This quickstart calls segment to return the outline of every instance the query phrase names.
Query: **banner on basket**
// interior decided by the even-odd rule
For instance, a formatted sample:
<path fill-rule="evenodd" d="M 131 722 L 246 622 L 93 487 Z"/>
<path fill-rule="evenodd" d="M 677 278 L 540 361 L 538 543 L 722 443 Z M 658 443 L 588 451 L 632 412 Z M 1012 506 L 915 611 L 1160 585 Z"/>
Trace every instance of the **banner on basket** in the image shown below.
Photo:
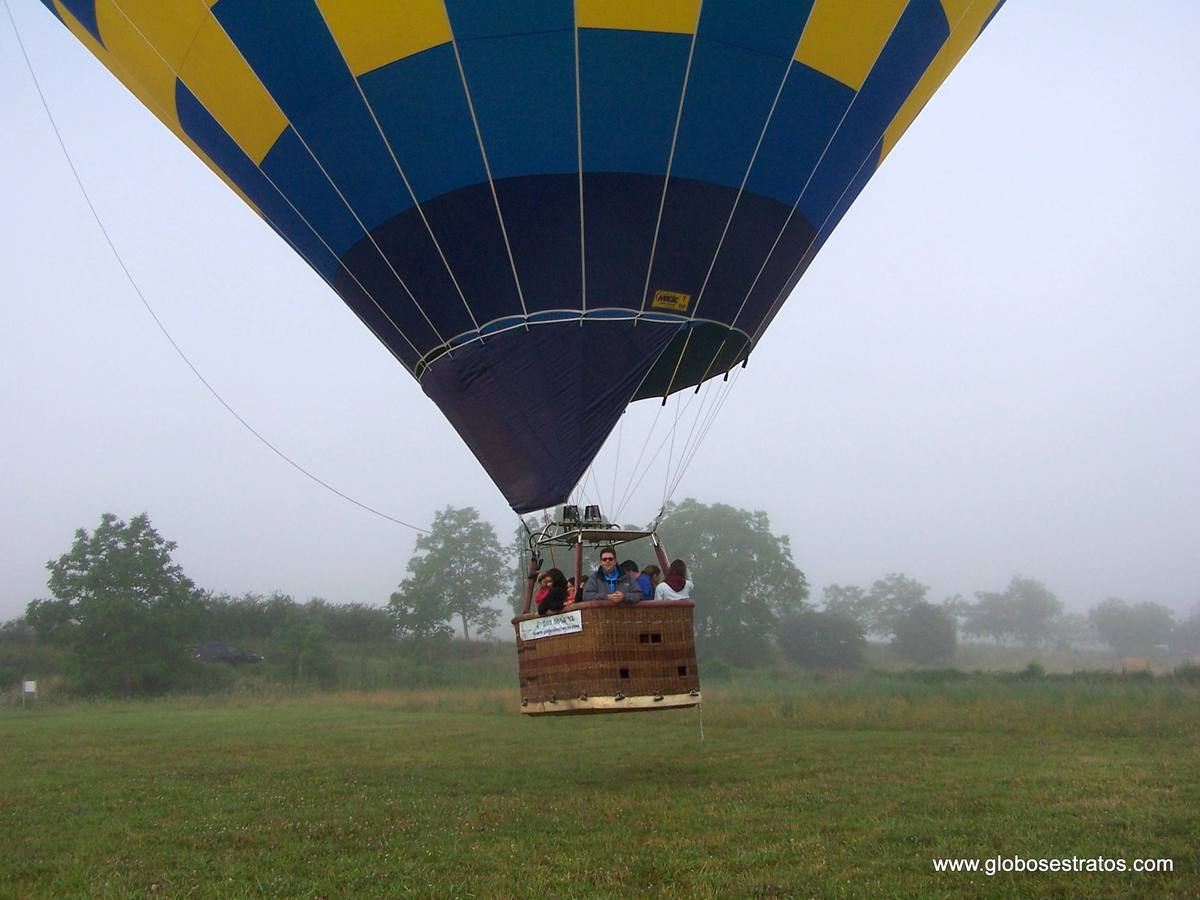
<path fill-rule="evenodd" d="M 520 638 L 525 641 L 566 634 L 582 632 L 582 612 L 577 610 L 550 616 L 520 622 Z"/>

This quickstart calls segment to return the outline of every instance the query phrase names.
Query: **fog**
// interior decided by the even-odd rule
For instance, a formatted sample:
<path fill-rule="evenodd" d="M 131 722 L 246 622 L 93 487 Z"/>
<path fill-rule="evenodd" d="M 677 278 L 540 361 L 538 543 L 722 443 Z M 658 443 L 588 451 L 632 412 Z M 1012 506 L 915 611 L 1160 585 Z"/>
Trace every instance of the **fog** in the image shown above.
<path fill-rule="evenodd" d="M 865 584 L 896 570 L 930 584 L 932 598 L 1004 588 L 1014 573 L 1040 579 L 1076 612 L 1111 596 L 1186 609 L 1200 600 L 1200 354 L 1200 256 L 1194 246 L 1200 183 L 1193 160 L 1200 133 L 1199 5 L 1189 1 L 1155 3 L 1065 2 L 1007 4 L 890 156 L 824 248 L 732 387 L 672 496 L 766 510 L 816 590 L 832 582 Z M 345 602 L 383 603 L 402 577 L 416 532 L 366 511 L 308 479 L 251 435 L 199 382 L 155 324 L 106 243 L 63 157 L 7 20 L 0 24 L 0 273 L 5 324 L 0 331 L 0 620 L 20 615 L 29 600 L 46 595 L 44 562 L 67 551 L 75 528 L 94 526 L 106 510 L 127 518 L 143 511 L 177 548 L 175 558 L 201 587 L 234 593 L 278 591 Z M 356 501 L 418 526 L 444 505 L 475 505 L 506 542 L 518 520 L 440 413 L 326 285 L 33 0 L 16 0 L 13 11 L 56 121 L 112 241 L 162 323 L 218 394 L 282 453 Z M 587 498 L 616 507 L 651 422 L 676 413 L 651 401 L 634 408 L 597 463 Z M 649 521 L 659 510 L 678 447 L 665 450 L 621 513 L 622 521 Z"/>

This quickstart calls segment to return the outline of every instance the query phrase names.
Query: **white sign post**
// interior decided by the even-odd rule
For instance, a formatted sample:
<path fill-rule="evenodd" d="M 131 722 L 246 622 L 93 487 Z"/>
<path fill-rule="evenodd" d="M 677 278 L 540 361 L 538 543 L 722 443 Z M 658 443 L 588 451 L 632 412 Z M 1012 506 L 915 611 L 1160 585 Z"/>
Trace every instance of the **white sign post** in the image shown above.
<path fill-rule="evenodd" d="M 22 708 L 25 707 L 27 697 L 36 699 L 37 689 L 37 681 L 22 681 L 21 686 L 21 692 Z"/>

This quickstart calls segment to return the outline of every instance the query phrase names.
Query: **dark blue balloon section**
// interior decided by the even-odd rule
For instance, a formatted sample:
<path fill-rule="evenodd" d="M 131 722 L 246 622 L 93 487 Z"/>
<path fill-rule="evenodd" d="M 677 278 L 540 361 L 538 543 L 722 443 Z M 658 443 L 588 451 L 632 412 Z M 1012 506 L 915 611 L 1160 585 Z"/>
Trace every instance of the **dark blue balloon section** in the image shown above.
<path fill-rule="evenodd" d="M 663 205 L 663 178 L 603 172 L 583 177 L 587 211 L 581 245 L 578 175 L 527 176 L 486 184 L 453 191 L 405 212 L 377 228 L 347 251 L 335 287 L 359 316 L 419 380 L 518 511 L 536 510 L 562 501 L 568 496 L 630 400 L 665 396 L 726 372 L 745 358 L 751 336 L 778 299 L 781 286 L 793 273 L 797 249 L 812 241 L 816 229 L 776 201 L 701 182 L 673 179 Z M 652 306 L 660 288 L 689 297 L 687 310 L 669 311 Z M 685 224 L 662 236 L 650 267 L 660 203 L 665 215 Z M 419 304 L 397 285 L 420 285 Z M 791 248 L 761 266 L 777 243 Z M 503 231 L 496 210 L 497 197 L 503 212 Z"/>

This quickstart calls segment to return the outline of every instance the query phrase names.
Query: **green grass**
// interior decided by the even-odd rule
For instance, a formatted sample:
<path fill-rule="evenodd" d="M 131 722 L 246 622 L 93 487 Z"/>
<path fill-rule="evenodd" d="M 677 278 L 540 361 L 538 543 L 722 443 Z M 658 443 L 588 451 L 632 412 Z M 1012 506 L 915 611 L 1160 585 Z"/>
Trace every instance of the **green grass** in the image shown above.
<path fill-rule="evenodd" d="M 471 896 L 1185 896 L 1198 892 L 1197 837 L 1200 833 L 1200 687 L 1180 682 L 942 676 L 802 678 L 780 686 L 764 675 L 706 687 L 702 744 L 697 712 L 534 720 L 518 716 L 516 691 L 499 688 L 84 704 L 0 711 L 0 896 Z M 934 874 L 933 856 L 1166 857 L 1175 862 L 1173 874 Z"/>

